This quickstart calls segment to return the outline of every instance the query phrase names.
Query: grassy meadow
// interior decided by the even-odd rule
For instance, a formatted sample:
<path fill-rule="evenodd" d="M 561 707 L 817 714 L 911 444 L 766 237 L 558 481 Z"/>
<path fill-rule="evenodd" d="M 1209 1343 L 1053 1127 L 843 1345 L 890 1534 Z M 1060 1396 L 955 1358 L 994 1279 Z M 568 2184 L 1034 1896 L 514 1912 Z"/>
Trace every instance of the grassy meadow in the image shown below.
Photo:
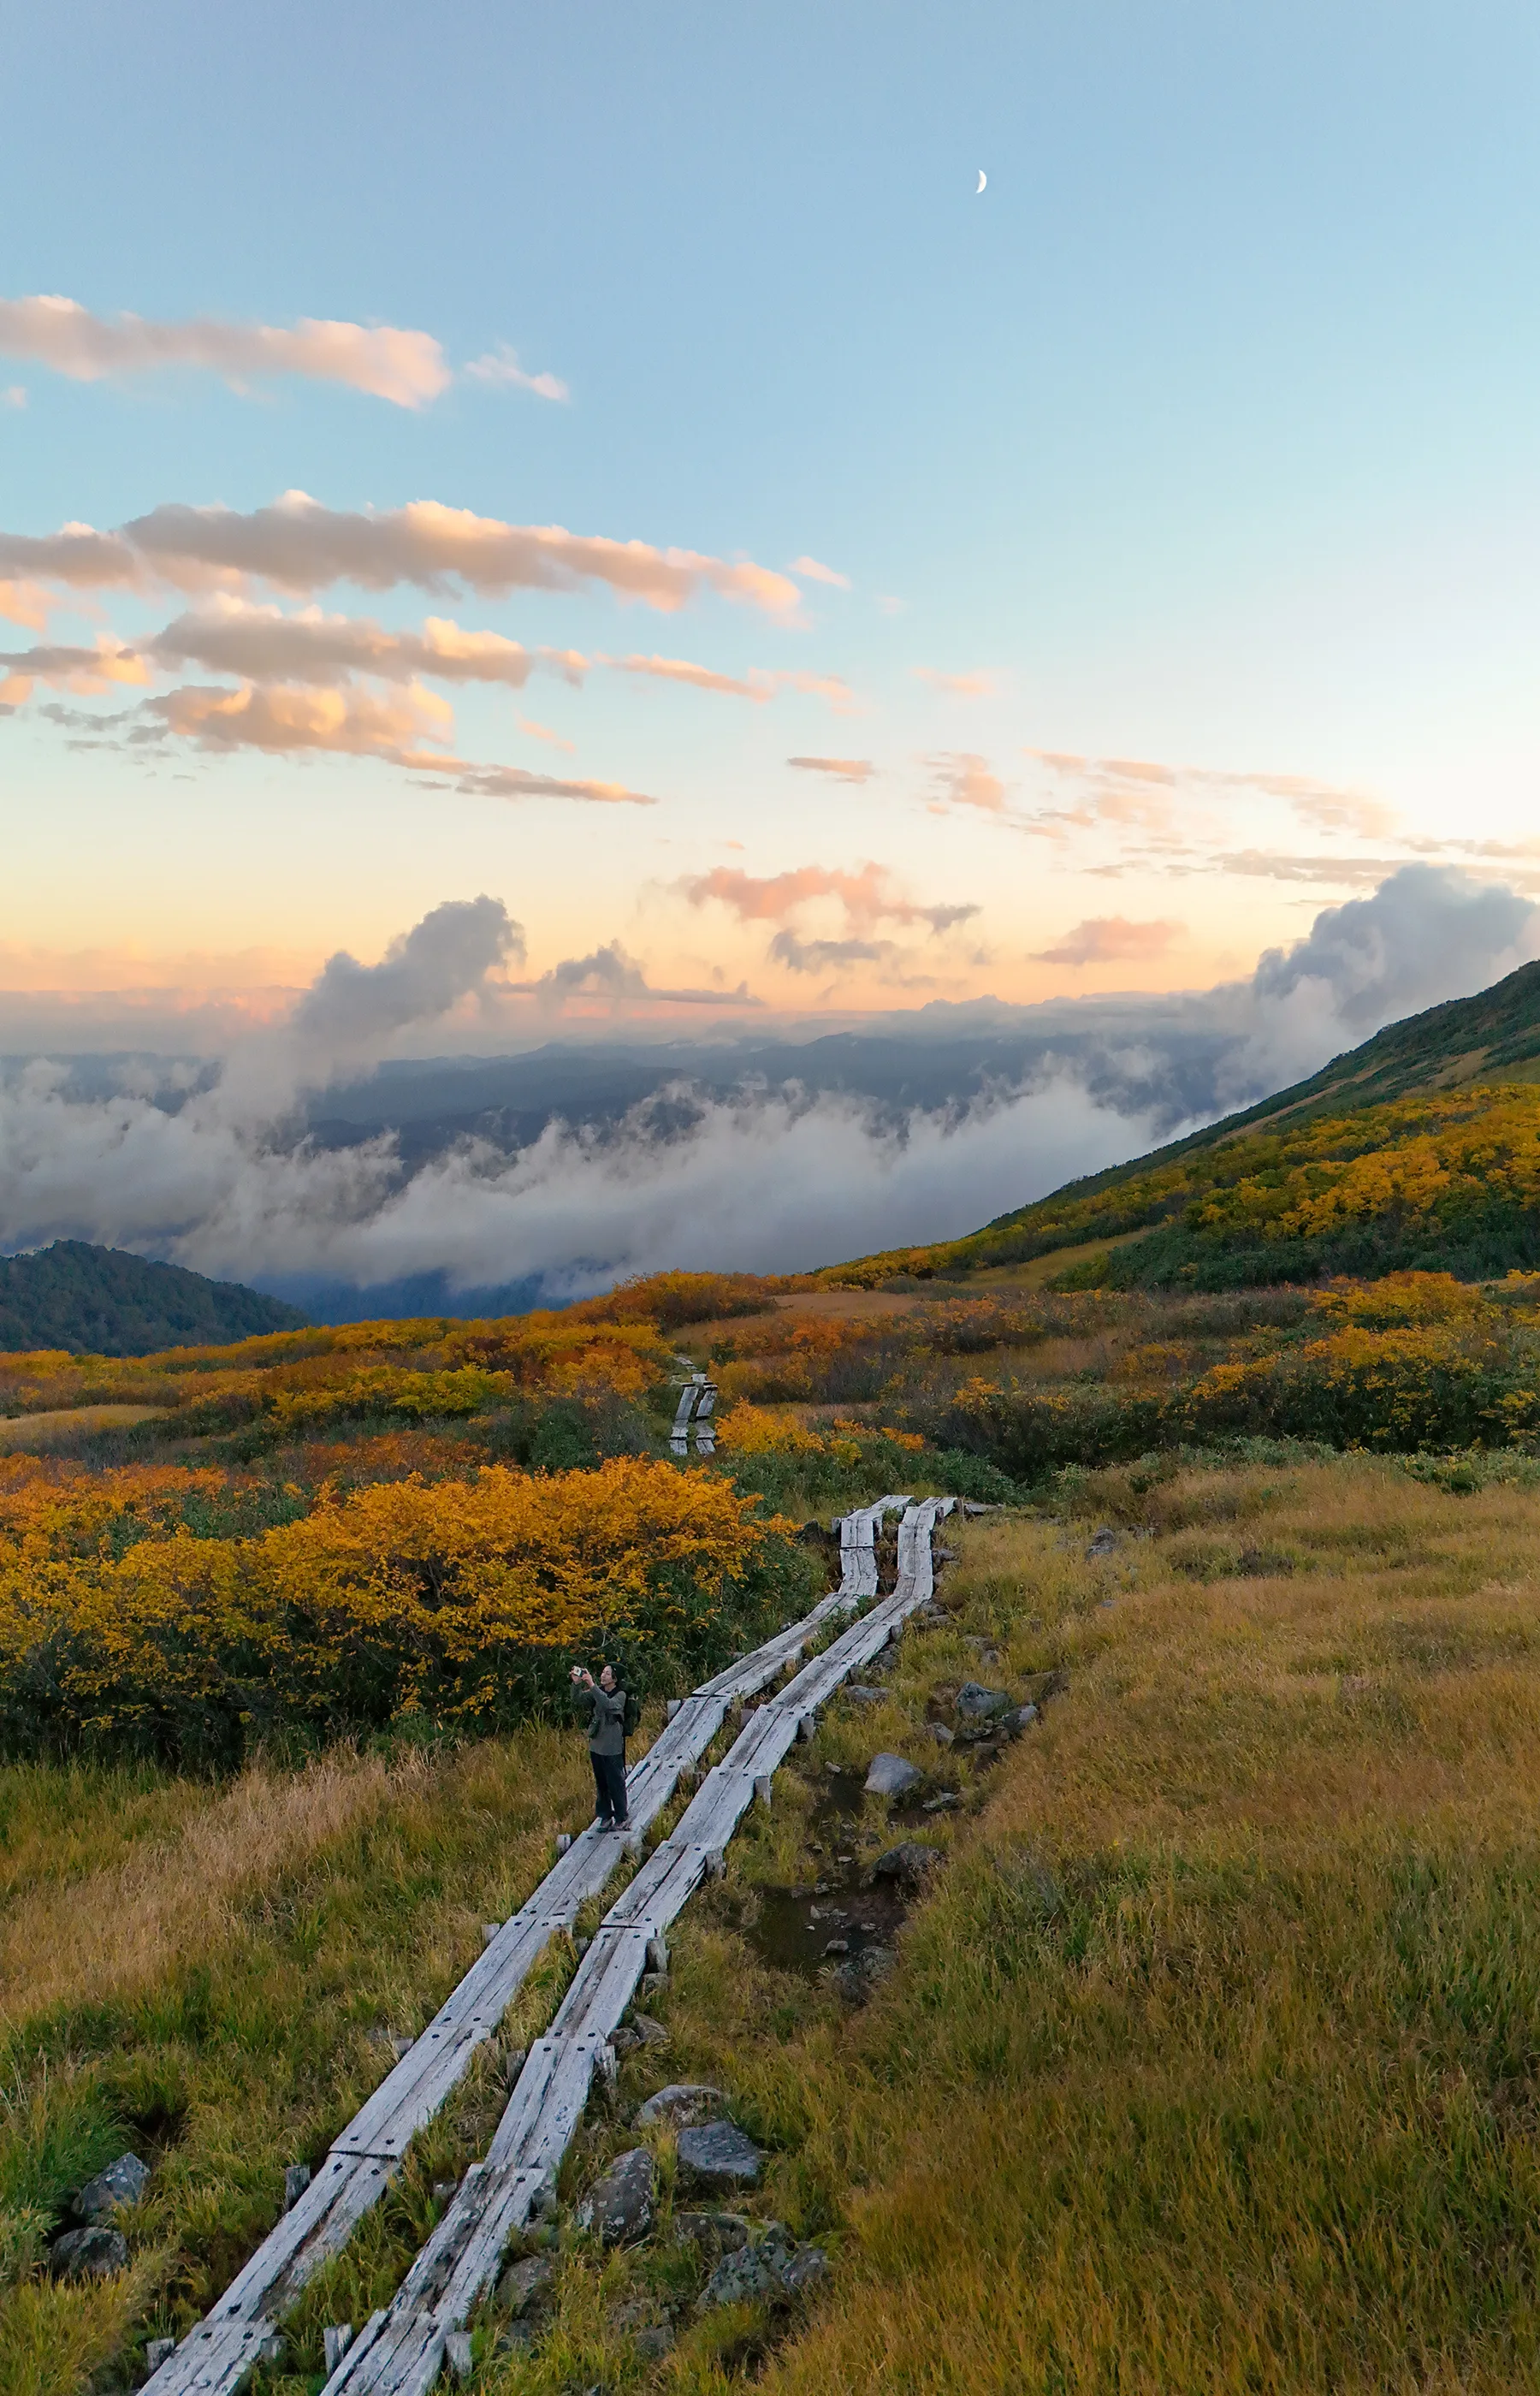
<path fill-rule="evenodd" d="M 1031 1259 L 978 1280 L 841 1288 L 674 1274 L 555 1315 L 301 1331 L 125 1360 L 47 1353 L 0 1358 L 0 2396 L 106 2396 L 137 2384 L 148 2338 L 185 2331 L 274 2221 L 286 2163 L 312 2163 L 480 1950 L 481 1924 L 516 1908 L 589 1808 L 587 1761 L 563 1697 L 568 1662 L 608 1656 L 660 1706 L 829 1586 L 831 1552 L 806 1525 L 887 1489 L 962 1491 L 997 1511 L 949 1530 L 940 1616 L 910 1627 L 875 1697 L 838 1701 L 676 1928 L 673 1969 L 610 2104 L 596 2098 L 567 2163 L 549 2309 L 515 2324 L 491 2305 L 476 2328 L 477 2380 L 496 2396 L 762 2385 L 772 2391 L 1517 2389 L 1536 2370 L 1534 2147 L 1540 1971 L 1535 1546 L 1540 1469 L 1540 1280 L 1419 1271 L 1249 1290 L 1055 1288 Z M 573 2229 L 571 2206 L 656 2086 L 683 2078 L 721 2085 L 770 2161 L 749 2211 L 825 2248 L 831 2274 L 800 2308 L 697 2307 L 711 2257 L 676 2233 L 672 2139 L 653 2132 L 664 2194 L 654 2237 L 606 2256 Z M 575 1960 L 562 1941 L 378 2213 L 305 2297 L 258 2396 L 314 2396 L 325 2327 L 383 2303 L 503 2104 L 505 2059 L 548 2020 Z M 46 2254 L 82 2181 L 128 2145 L 154 2165 L 120 2279 L 56 2282 Z M 834 1903 L 896 1958 L 864 2003 L 843 1992 L 816 1907 Z M 722 1393 L 716 1457 L 673 1458 L 667 1438 L 685 1363 L 710 1367 Z M 1023 1738 L 970 1740 L 954 1699 L 970 1678 L 1042 1705 Z M 859 1789 L 879 1747 L 921 1766 L 922 1801 L 896 1816 Z M 863 1877 L 898 1837 L 945 1858 L 911 1888 Z"/>

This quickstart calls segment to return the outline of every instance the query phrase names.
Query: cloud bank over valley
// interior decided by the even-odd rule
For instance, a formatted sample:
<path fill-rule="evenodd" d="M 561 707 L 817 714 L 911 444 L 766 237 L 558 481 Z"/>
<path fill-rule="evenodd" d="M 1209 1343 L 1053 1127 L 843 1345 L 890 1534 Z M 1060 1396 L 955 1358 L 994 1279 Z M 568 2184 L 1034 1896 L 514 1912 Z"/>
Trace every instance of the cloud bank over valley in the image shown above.
<path fill-rule="evenodd" d="M 235 1044 L 223 1062 L 13 1059 L 0 1072 L 0 1246 L 13 1250 L 69 1235 L 125 1247 L 293 1296 L 340 1317 L 388 1303 L 558 1299 L 667 1265 L 793 1271 L 896 1244 L 951 1235 L 1287 1085 L 1396 1017 L 1481 987 L 1540 950 L 1540 910 L 1517 892 L 1426 864 L 1403 868 L 1370 897 L 1321 912 L 1306 938 L 1264 955 L 1250 979 L 1184 996 L 1010 1006 L 932 1005 L 816 1038 L 549 1045 L 521 1057 L 418 1065 L 395 1060 L 401 1040 L 472 1008 L 504 1005 L 525 957 L 525 935 L 498 900 L 485 897 L 433 908 L 372 966 L 339 952 L 285 1016 Z M 649 988 L 640 968 L 615 943 L 541 978 L 551 1007 L 598 980 L 618 1003 Z M 700 895 L 774 921 L 790 893 L 724 875 Z M 873 923 L 899 903 L 877 878 L 857 889 Z"/>

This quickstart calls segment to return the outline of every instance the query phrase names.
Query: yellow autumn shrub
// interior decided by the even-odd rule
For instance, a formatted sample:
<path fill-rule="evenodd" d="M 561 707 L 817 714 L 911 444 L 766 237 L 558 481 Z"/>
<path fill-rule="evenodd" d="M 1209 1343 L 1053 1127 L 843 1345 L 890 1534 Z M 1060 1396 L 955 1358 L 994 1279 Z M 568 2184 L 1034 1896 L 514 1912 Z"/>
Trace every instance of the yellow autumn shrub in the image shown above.
<path fill-rule="evenodd" d="M 16 1752 L 86 1740 L 139 1746 L 190 1761 L 230 1761 L 258 1737 L 299 1726 L 312 1734 L 374 1728 L 411 1715 L 485 1725 L 512 1721 L 562 1695 L 567 1662 L 608 1652 L 656 1686 L 724 1659 L 795 1591 L 801 1567 L 776 1523 L 727 1480 L 647 1458 L 619 1458 L 593 1470 L 532 1477 L 495 1465 L 460 1480 L 378 1482 L 340 1494 L 325 1491 L 309 1514 L 248 1538 L 196 1537 L 185 1528 L 140 1537 L 125 1551 L 56 1538 L 53 1524 L 0 1551 L 0 1742 Z"/>

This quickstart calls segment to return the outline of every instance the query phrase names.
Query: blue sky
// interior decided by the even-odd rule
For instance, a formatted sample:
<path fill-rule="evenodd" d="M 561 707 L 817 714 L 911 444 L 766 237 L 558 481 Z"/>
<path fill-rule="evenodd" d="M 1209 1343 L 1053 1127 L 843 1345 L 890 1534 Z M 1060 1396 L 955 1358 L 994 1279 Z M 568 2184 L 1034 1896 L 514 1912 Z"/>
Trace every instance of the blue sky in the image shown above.
<path fill-rule="evenodd" d="M 1203 984 L 1418 854 L 1530 885 L 1536 730 L 1536 18 L 1518 6 L 921 6 L 321 7 L 74 7 L 43 10 L 5 6 L 4 300 L 61 293 L 99 317 L 285 327 L 314 317 L 431 336 L 456 379 L 420 407 L 292 373 L 235 389 L 207 370 L 73 379 L 33 354 L 1 356 L 0 535 L 114 526 L 175 503 L 251 512 L 295 489 L 349 513 L 420 502 L 786 572 L 812 557 L 851 586 L 807 578 L 797 616 L 703 592 L 672 613 L 579 592 L 242 587 L 236 604 L 367 619 L 412 634 L 430 618 L 591 658 L 664 655 L 728 677 L 781 676 L 762 701 L 597 667 L 579 688 L 541 669 L 524 687 L 428 684 L 452 704 L 454 757 L 644 793 L 656 806 L 482 793 L 388 757 L 168 734 L 153 748 L 132 738 L 178 677 L 69 692 L 37 680 L 0 725 L 10 868 L 0 907 L 0 979 L 26 989 L 286 985 L 340 943 L 368 957 L 433 901 L 491 892 L 526 926 L 531 975 L 618 938 L 656 987 L 749 988 L 779 1009 Z M 136 590 L 70 591 L 46 631 L 0 625 L 4 646 L 142 640 L 207 597 L 150 579 Z M 566 400 L 463 375 L 504 344 Z M 866 780 L 786 764 L 792 754 L 867 763 Z M 936 929 L 920 908 L 978 911 Z M 793 678 L 847 686 L 837 705 Z"/>

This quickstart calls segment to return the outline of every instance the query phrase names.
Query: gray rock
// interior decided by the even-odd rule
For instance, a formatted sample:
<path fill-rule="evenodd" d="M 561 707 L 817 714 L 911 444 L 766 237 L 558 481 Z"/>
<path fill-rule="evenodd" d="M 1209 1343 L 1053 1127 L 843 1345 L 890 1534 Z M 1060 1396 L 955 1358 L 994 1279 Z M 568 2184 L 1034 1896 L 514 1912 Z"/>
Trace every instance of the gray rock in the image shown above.
<path fill-rule="evenodd" d="M 943 1791 L 933 1798 L 924 1802 L 922 1811 L 932 1813 L 953 1809 L 962 1802 L 956 1791 Z"/>
<path fill-rule="evenodd" d="M 664 2323 L 643 2327 L 635 2333 L 633 2343 L 636 2353 L 646 2359 L 660 2359 L 671 2350 L 675 2343 L 675 2333 L 670 2323 Z"/>
<path fill-rule="evenodd" d="M 864 1784 L 865 1792 L 890 1798 L 904 1794 L 920 1783 L 923 1776 L 915 1766 L 896 1754 L 884 1750 L 873 1758 Z"/>
<path fill-rule="evenodd" d="M 795 2248 L 784 2264 L 779 2274 L 782 2286 L 787 2295 L 794 2298 L 803 2296 L 829 2276 L 829 2259 L 821 2248 L 809 2244 Z"/>
<path fill-rule="evenodd" d="M 145 2363 L 147 2373 L 152 2376 L 176 2352 L 176 2340 L 169 2336 L 160 2336 L 148 2341 L 145 2348 Z"/>
<path fill-rule="evenodd" d="M 678 2140 L 678 2166 L 686 2181 L 708 2187 L 748 2187 L 759 2182 L 763 2159 L 761 2151 L 742 2131 L 727 2121 L 718 2121 L 683 2130 Z"/>
<path fill-rule="evenodd" d="M 983 1686 L 976 1682 L 966 1682 L 957 1691 L 955 1708 L 958 1713 L 971 1720 L 984 1719 L 1002 1713 L 1011 1707 L 1009 1692 Z"/>
<path fill-rule="evenodd" d="M 932 1722 L 926 1725 L 927 1732 L 936 1745 L 943 1748 L 950 1747 L 954 1743 L 955 1734 L 949 1725 L 936 1722 Z"/>
<path fill-rule="evenodd" d="M 1028 1702 L 1007 1713 L 1003 1718 L 1003 1727 L 1010 1736 L 1018 1737 L 1029 1728 L 1030 1724 L 1038 1719 L 1038 1708 L 1034 1703 Z"/>
<path fill-rule="evenodd" d="M 118 2230 L 97 2225 L 71 2231 L 56 2240 L 48 2253 L 48 2269 L 55 2279 L 72 2282 L 103 2279 L 128 2269 L 129 2256 L 126 2241 Z"/>
<path fill-rule="evenodd" d="M 644 2045 L 658 2045 L 669 2043 L 670 2033 L 665 2026 L 644 2014 L 637 2014 L 632 2017 L 631 2027 L 641 2043 Z"/>
<path fill-rule="evenodd" d="M 639 2048 L 643 2043 L 635 2030 L 621 2026 L 611 2034 L 610 2043 L 617 2056 L 628 2054 Z"/>
<path fill-rule="evenodd" d="M 540 2253 L 524 2257 L 505 2270 L 497 2284 L 494 2301 L 499 2309 L 515 2316 L 538 2309 L 549 2300 L 554 2277 L 554 2263 L 549 2254 Z"/>
<path fill-rule="evenodd" d="M 716 2211 L 685 2211 L 673 2214 L 674 2235 L 681 2241 L 692 2241 L 703 2248 L 722 2253 L 737 2251 L 748 2244 L 753 2226 L 748 2216 L 735 2213 Z"/>
<path fill-rule="evenodd" d="M 890 1975 L 897 1962 L 893 1950 L 874 1945 L 830 1974 L 830 1983 L 843 1999 L 851 2003 L 864 2003 L 877 1985 Z"/>
<path fill-rule="evenodd" d="M 617 2157 L 576 2211 L 578 2226 L 596 2235 L 607 2246 L 643 2236 L 652 2225 L 656 2207 L 656 2164 L 648 2149 L 636 2148 Z"/>
<path fill-rule="evenodd" d="M 527 2356 L 535 2344 L 537 2334 L 536 2325 L 527 2320 L 516 2320 L 506 2326 L 499 2332 L 495 2344 L 495 2350 L 500 2354 Z"/>
<path fill-rule="evenodd" d="M 906 1841 L 879 1856 L 871 1869 L 872 1881 L 893 1881 L 909 1887 L 917 1887 L 943 1864 L 944 1858 L 938 1850 L 913 1841 Z"/>
<path fill-rule="evenodd" d="M 652 2001 L 667 1988 L 667 1974 L 659 1972 L 649 1972 L 642 1977 L 638 1991 L 644 2001 Z"/>
<path fill-rule="evenodd" d="M 843 1937 L 835 1937 L 827 1941 L 821 1952 L 826 1956 L 847 1955 L 850 1950 L 850 1940 Z"/>
<path fill-rule="evenodd" d="M 664 2123 L 683 2125 L 701 2118 L 727 2101 L 724 2091 L 703 2083 L 670 2083 L 646 2099 L 639 2108 L 636 2118 L 639 2125 L 650 2127 Z"/>
<path fill-rule="evenodd" d="M 1111 1553 L 1118 1544 L 1116 1532 L 1109 1526 L 1104 1526 L 1098 1528 L 1093 1536 L 1085 1551 L 1087 1558 L 1096 1558 Z"/>
<path fill-rule="evenodd" d="M 133 2152 L 126 2152 L 81 2187 L 74 2203 L 74 2212 L 81 2221 L 95 2225 L 108 2221 L 117 2206 L 133 2204 L 139 2198 L 150 2177 L 150 2168 Z"/>
<path fill-rule="evenodd" d="M 828 2257 L 816 2246 L 792 2245 L 782 2224 L 771 2223 L 754 2244 L 724 2256 L 712 2272 L 697 2305 L 701 2312 L 741 2302 L 782 2302 L 803 2296 L 828 2275 Z"/>
<path fill-rule="evenodd" d="M 861 1705 L 879 1705 L 886 1701 L 889 1693 L 885 1688 L 858 1684 L 850 1684 L 843 1693 L 849 1699 Z"/>
<path fill-rule="evenodd" d="M 781 2273 L 790 2255 L 784 2230 L 774 2225 L 754 2243 L 723 2256 L 713 2270 L 697 2304 L 702 2313 L 733 2304 L 774 2299 L 783 2294 Z"/>

